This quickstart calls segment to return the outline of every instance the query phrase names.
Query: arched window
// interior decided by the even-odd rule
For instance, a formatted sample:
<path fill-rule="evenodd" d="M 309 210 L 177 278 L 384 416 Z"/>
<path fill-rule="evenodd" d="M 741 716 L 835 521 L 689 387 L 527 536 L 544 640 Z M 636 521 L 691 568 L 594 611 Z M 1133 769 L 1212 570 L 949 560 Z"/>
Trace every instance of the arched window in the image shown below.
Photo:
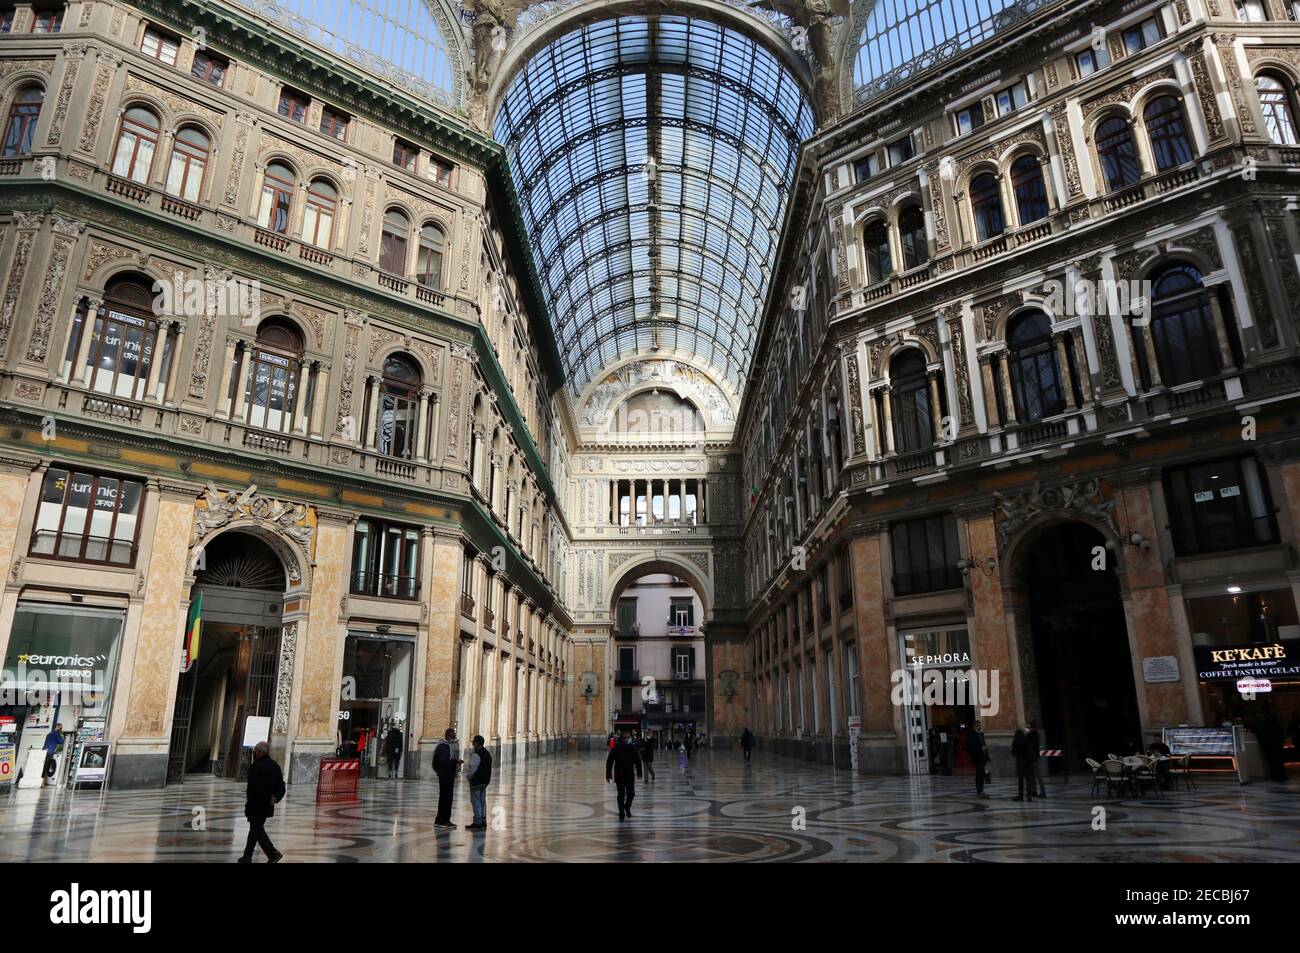
<path fill-rule="evenodd" d="M 928 248 L 924 214 L 919 205 L 909 205 L 900 212 L 898 223 L 899 235 L 904 269 L 909 270 L 920 266 L 928 260 Z"/>
<path fill-rule="evenodd" d="M 899 354 L 890 363 L 890 380 L 894 403 L 894 424 L 896 449 L 903 454 L 928 448 L 933 444 L 933 412 L 924 357 L 919 351 L 912 349 Z"/>
<path fill-rule="evenodd" d="M 267 319 L 259 328 L 255 344 L 246 358 L 249 362 L 245 395 L 246 419 L 250 426 L 283 433 L 289 432 L 293 426 L 295 406 L 298 400 L 298 388 L 302 386 L 300 372 L 303 349 L 302 337 L 296 327 L 283 320 Z"/>
<path fill-rule="evenodd" d="M 139 107 L 131 107 L 124 115 L 118 138 L 112 170 L 113 174 L 144 184 L 148 183 L 159 136 L 160 124 L 156 115 L 149 110 Z"/>
<path fill-rule="evenodd" d="M 43 102 L 44 90 L 40 85 L 29 85 L 20 90 L 11 105 L 6 122 L 2 148 L 0 155 L 7 157 L 29 155 L 33 137 Z"/>
<path fill-rule="evenodd" d="M 1011 180 L 1017 208 L 1018 223 L 1022 227 L 1047 217 L 1049 210 L 1046 190 L 1040 158 L 1031 154 L 1026 154 L 1015 160 L 1011 167 Z"/>
<path fill-rule="evenodd" d="M 1300 145 L 1291 99 L 1286 86 L 1276 77 L 1271 74 L 1260 74 L 1254 80 L 1260 100 L 1266 127 L 1273 142 L 1280 145 Z"/>
<path fill-rule="evenodd" d="M 311 181 L 308 189 L 302 229 L 302 238 L 306 242 L 320 248 L 327 249 L 331 246 L 337 202 L 337 190 L 322 178 Z"/>
<path fill-rule="evenodd" d="M 416 270 L 417 281 L 422 285 L 433 288 L 439 287 L 442 283 L 443 261 L 446 241 L 445 234 L 439 226 L 431 223 L 421 227 Z"/>
<path fill-rule="evenodd" d="M 197 127 L 189 126 L 180 129 L 176 134 L 167 177 L 166 190 L 170 194 L 191 202 L 198 202 L 210 151 L 210 138 Z"/>
<path fill-rule="evenodd" d="M 140 279 L 124 278 L 106 287 L 104 304 L 97 315 L 88 352 L 88 362 L 92 370 L 90 386 L 93 390 L 120 397 L 143 400 L 153 361 L 159 357 L 154 353 L 158 328 L 153 311 L 154 296 L 150 286 Z"/>
<path fill-rule="evenodd" d="M 409 226 L 409 221 L 406 215 L 397 209 L 390 209 L 384 218 L 381 242 L 379 266 L 381 270 L 393 275 L 404 276 L 406 272 Z"/>
<path fill-rule="evenodd" d="M 1165 269 L 1152 278 L 1152 313 L 1150 326 L 1161 377 L 1164 383 L 1173 386 L 1215 376 L 1222 370 L 1222 359 L 1210 304 L 1199 270 L 1189 264 L 1178 264 Z"/>
<path fill-rule="evenodd" d="M 867 273 L 867 284 L 874 284 L 885 280 L 892 270 L 892 266 L 887 225 L 883 219 L 877 219 L 865 225 L 863 233 L 863 242 Z"/>
<path fill-rule="evenodd" d="M 417 416 L 421 377 L 415 362 L 403 356 L 393 355 L 385 361 L 380 390 L 380 403 L 376 446 L 380 454 L 405 459 L 414 458 L 415 451 Z"/>
<path fill-rule="evenodd" d="M 1173 95 L 1162 95 L 1151 100 L 1144 109 L 1143 116 L 1150 142 L 1153 157 L 1157 170 L 1162 172 L 1193 161 L 1193 153 L 1181 104 Z"/>
<path fill-rule="evenodd" d="M 997 177 L 991 173 L 984 173 L 975 177 L 970 184 L 970 197 L 976 232 L 977 240 L 982 242 L 998 236 L 1004 231 L 1005 225 L 999 186 Z"/>
<path fill-rule="evenodd" d="M 274 163 L 268 166 L 264 174 L 258 224 L 263 228 L 279 234 L 288 234 L 293 197 L 296 184 L 296 177 L 292 170 L 280 163 Z"/>
<path fill-rule="evenodd" d="M 1098 125 L 1095 136 L 1099 159 L 1108 192 L 1116 191 L 1136 184 L 1141 176 L 1141 170 L 1128 122 L 1120 116 L 1113 116 Z"/>
<path fill-rule="evenodd" d="M 1031 422 L 1060 413 L 1065 409 L 1065 396 L 1055 352 L 1050 320 L 1044 312 L 1036 310 L 1018 316 L 1009 324 L 1007 337 L 1013 394 L 1019 419 L 1023 422 Z"/>

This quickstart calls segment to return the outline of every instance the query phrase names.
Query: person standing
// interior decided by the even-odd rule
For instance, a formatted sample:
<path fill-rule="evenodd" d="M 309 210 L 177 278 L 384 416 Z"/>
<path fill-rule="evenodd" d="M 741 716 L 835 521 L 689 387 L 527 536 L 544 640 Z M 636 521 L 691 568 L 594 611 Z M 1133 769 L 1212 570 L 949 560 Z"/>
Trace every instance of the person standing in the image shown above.
<path fill-rule="evenodd" d="M 747 726 L 743 732 L 741 738 L 741 744 L 745 762 L 750 762 L 754 745 L 754 736 Z"/>
<path fill-rule="evenodd" d="M 1043 776 L 1044 766 L 1041 759 L 1041 737 L 1034 722 L 1029 720 L 1026 724 L 1026 733 L 1028 752 L 1031 758 L 1031 768 L 1032 788 L 1036 788 L 1038 797 L 1045 798 L 1045 784 Z"/>
<path fill-rule="evenodd" d="M 637 746 L 631 742 L 629 734 L 625 729 L 608 754 L 606 768 L 607 783 L 616 782 L 620 822 L 631 817 L 630 807 L 635 795 L 635 779 L 642 776 L 642 762 Z"/>
<path fill-rule="evenodd" d="M 267 857 L 269 863 L 277 863 L 284 857 L 274 846 L 265 830 L 265 823 L 274 813 L 274 805 L 284 798 L 286 790 L 281 768 L 269 754 L 269 744 L 261 740 L 253 749 L 253 761 L 248 771 L 245 812 L 250 828 L 244 852 L 239 859 L 238 863 L 252 863 L 254 845 L 260 846 Z"/>
<path fill-rule="evenodd" d="M 678 755 L 679 767 L 684 774 L 687 768 L 688 756 L 685 740 L 678 745 Z"/>
<path fill-rule="evenodd" d="M 487 829 L 486 812 L 486 791 L 490 782 L 493 762 L 490 752 L 486 748 L 482 735 L 475 735 L 472 740 L 472 750 L 465 769 L 466 778 L 470 789 L 470 800 L 473 813 L 472 823 L 465 826 L 467 830 L 482 831 Z"/>
<path fill-rule="evenodd" d="M 982 728 L 982 722 L 977 720 L 966 734 L 966 753 L 975 768 L 976 786 L 977 797 L 986 799 L 990 797 L 984 792 L 989 754 L 987 745 Z"/>
<path fill-rule="evenodd" d="M 52 778 L 57 770 L 57 762 L 56 758 L 57 752 L 65 745 L 65 740 L 62 734 L 62 724 L 57 722 L 47 734 L 43 743 L 43 749 L 45 753 L 45 758 L 42 771 L 42 777 L 46 779 Z"/>
<path fill-rule="evenodd" d="M 1014 801 L 1033 800 L 1035 782 L 1033 772 L 1038 750 L 1030 751 L 1028 734 L 1023 727 L 1017 726 L 1011 746 L 1011 752 L 1015 761 L 1018 786 L 1018 793 Z M 1028 789 L 1026 799 L 1026 786 Z"/>
<path fill-rule="evenodd" d="M 439 783 L 439 794 L 438 811 L 433 824 L 438 827 L 449 828 L 456 826 L 451 822 L 451 814 L 454 785 L 457 769 L 464 761 L 458 758 L 458 750 L 455 745 L 456 733 L 452 727 L 445 730 L 444 739 L 436 745 L 433 757 L 432 766 Z"/>
<path fill-rule="evenodd" d="M 648 776 L 647 784 L 657 779 L 654 770 L 654 745 L 652 739 L 646 738 L 641 742 L 641 757 L 645 772 Z"/>
<path fill-rule="evenodd" d="M 389 775 L 390 779 L 396 778 L 399 765 L 403 750 L 403 736 L 399 726 L 395 723 L 389 729 L 385 742 L 385 749 Z"/>

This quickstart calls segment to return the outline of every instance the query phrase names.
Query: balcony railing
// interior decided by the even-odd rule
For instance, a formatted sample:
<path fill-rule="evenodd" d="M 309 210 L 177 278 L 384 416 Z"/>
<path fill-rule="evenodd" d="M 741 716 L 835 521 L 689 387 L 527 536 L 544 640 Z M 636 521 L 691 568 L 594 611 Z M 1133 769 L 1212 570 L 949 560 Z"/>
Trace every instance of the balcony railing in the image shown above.
<path fill-rule="evenodd" d="M 493 610 L 490 608 L 485 606 L 484 611 L 484 627 L 489 630 L 494 630 L 495 620 L 495 616 Z"/>
<path fill-rule="evenodd" d="M 1214 524 L 1203 524 L 1192 521 L 1176 521 L 1171 527 L 1177 553 L 1182 556 L 1197 555 L 1268 545 L 1278 542 L 1278 534 L 1275 522 L 1271 516 L 1264 516 Z"/>
<path fill-rule="evenodd" d="M 405 599 L 415 599 L 419 592 L 419 577 L 359 571 L 352 574 L 351 588 L 352 594 L 378 596 Z"/>
<path fill-rule="evenodd" d="M 638 669 L 620 669 L 616 671 L 615 680 L 616 684 L 640 684 L 640 674 Z"/>
<path fill-rule="evenodd" d="M 475 605 L 475 601 L 472 596 L 467 593 L 461 593 L 460 608 L 461 614 L 471 619 L 474 619 Z"/>
<path fill-rule="evenodd" d="M 627 625 L 619 626 L 616 632 L 616 638 L 630 639 L 637 638 L 640 636 L 640 628 L 638 624 Z"/>

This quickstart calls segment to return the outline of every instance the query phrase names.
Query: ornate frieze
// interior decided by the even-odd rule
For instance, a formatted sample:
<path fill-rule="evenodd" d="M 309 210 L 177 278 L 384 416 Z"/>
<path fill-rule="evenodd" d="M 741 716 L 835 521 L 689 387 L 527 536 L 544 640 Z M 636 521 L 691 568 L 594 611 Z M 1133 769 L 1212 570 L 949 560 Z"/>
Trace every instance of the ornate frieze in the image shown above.
<path fill-rule="evenodd" d="M 1058 149 L 1064 168 L 1064 172 L 1068 195 L 1072 198 L 1082 195 L 1082 188 L 1072 134 L 1070 128 L 1066 102 L 1061 102 L 1052 108 L 1051 114 L 1058 144 Z"/>
<path fill-rule="evenodd" d="M 16 234 L 14 255 L 10 265 L 4 292 L 0 302 L 0 356 L 6 355 L 9 336 L 13 327 L 19 297 L 29 264 L 32 249 L 42 220 L 40 216 L 21 214 L 15 218 Z"/>
<path fill-rule="evenodd" d="M 280 656 L 278 668 L 275 706 L 272 730 L 273 734 L 284 734 L 288 732 L 290 706 L 293 682 L 293 675 L 299 622 L 289 622 L 282 625 L 280 639 Z"/>
<path fill-rule="evenodd" d="M 948 321 L 948 330 L 952 348 L 953 361 L 957 382 L 957 397 L 959 416 L 959 426 L 963 428 L 974 424 L 974 418 L 968 367 L 961 318 Z"/>
<path fill-rule="evenodd" d="M 1262 272 L 1249 222 L 1243 222 L 1233 227 L 1232 232 L 1241 264 L 1252 315 L 1258 330 L 1260 346 L 1266 350 L 1279 345 L 1279 335 L 1273 312 L 1269 302 L 1265 278 Z"/>
<path fill-rule="evenodd" d="M 26 359 L 37 362 L 44 362 L 47 356 L 50 338 L 62 296 L 71 253 L 85 224 L 54 215 L 49 262 L 44 283 L 33 321 L 31 334 L 28 340 Z"/>
<path fill-rule="evenodd" d="M 63 77 L 57 97 L 47 138 L 47 145 L 57 147 L 60 143 L 63 130 L 68 118 L 69 107 L 79 72 L 87 47 L 84 42 L 74 42 L 64 47 L 65 61 Z"/>
<path fill-rule="evenodd" d="M 236 132 L 234 145 L 232 150 L 231 163 L 224 196 L 224 203 L 228 206 L 236 206 L 238 197 L 238 189 L 247 150 L 252 121 L 248 116 L 238 115 L 236 121 Z"/>
<path fill-rule="evenodd" d="M 1211 79 L 1205 54 L 1199 42 L 1184 47 L 1193 76 L 1200 107 L 1206 123 L 1209 140 L 1215 142 L 1225 137 L 1225 130 Z"/>
<path fill-rule="evenodd" d="M 851 352 L 845 358 L 851 413 L 851 421 L 853 441 L 853 451 L 855 455 L 865 452 L 865 424 L 861 396 L 861 389 L 857 355 Z"/>
<path fill-rule="evenodd" d="M 257 485 L 251 485 L 242 491 L 221 491 L 210 481 L 195 506 L 193 527 L 190 545 L 192 547 L 213 533 L 235 522 L 249 520 L 274 533 L 295 542 L 310 559 L 314 557 L 315 514 L 310 507 L 303 503 L 272 498 L 259 493 Z"/>
<path fill-rule="evenodd" d="M 1068 483 L 1041 489 L 1038 481 L 1028 490 L 1010 497 L 994 490 L 993 495 L 997 501 L 996 528 L 1000 549 L 1004 548 L 1007 540 L 1037 514 L 1048 511 L 1070 512 L 1090 518 L 1109 527 L 1114 533 L 1118 533 L 1113 520 L 1114 500 L 1105 498 L 1102 493 L 1100 481 L 1094 478 L 1074 483 Z"/>

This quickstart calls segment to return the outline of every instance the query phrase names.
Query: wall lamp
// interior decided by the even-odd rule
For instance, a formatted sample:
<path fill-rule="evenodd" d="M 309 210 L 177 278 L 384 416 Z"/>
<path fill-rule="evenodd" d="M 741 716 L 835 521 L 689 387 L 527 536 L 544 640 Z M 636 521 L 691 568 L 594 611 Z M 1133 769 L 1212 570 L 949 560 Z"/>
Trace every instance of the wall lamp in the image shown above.
<path fill-rule="evenodd" d="M 991 556 L 982 561 L 977 559 L 964 559 L 959 560 L 956 566 L 960 573 L 964 576 L 968 576 L 972 568 L 978 567 L 983 568 L 986 574 L 990 574 L 995 569 L 997 564 L 995 558 Z"/>
<path fill-rule="evenodd" d="M 1125 544 L 1139 548 L 1145 551 L 1151 549 L 1151 541 L 1138 532 L 1134 531 L 1121 537 L 1121 541 Z M 1114 541 L 1107 541 L 1106 548 L 1112 552 L 1116 549 Z"/>

